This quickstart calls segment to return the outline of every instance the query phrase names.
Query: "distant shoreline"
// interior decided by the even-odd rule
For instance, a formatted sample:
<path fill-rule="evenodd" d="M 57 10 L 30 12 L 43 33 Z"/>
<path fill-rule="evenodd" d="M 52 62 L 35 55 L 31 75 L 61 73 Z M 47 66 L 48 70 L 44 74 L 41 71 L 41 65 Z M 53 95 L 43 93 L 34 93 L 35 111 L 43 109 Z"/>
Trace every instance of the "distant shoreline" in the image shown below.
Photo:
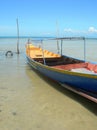
<path fill-rule="evenodd" d="M 19 38 L 56 38 L 57 37 L 51 36 L 20 36 Z M 0 36 L 0 39 L 7 38 L 18 38 L 17 36 Z M 84 37 L 87 39 L 93 39 L 97 40 L 97 38 L 93 37 Z"/>

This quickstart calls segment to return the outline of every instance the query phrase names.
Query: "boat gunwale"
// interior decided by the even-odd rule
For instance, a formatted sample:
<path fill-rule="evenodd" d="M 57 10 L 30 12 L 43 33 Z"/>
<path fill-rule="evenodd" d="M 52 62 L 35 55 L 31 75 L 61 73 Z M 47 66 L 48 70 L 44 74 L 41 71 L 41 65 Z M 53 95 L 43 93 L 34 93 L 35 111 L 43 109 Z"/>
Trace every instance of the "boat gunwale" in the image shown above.
<path fill-rule="evenodd" d="M 68 70 L 58 69 L 44 64 L 40 63 L 37 61 L 36 61 L 27 55 L 27 57 L 31 60 L 29 61 L 33 61 L 35 63 L 33 64 L 37 66 L 38 65 L 42 67 L 43 68 L 47 68 L 45 69 L 51 70 L 57 72 L 58 72 L 69 75 L 75 76 L 79 76 L 87 78 L 90 78 L 97 79 L 97 75 L 93 74 L 89 74 L 77 72 L 73 72 Z"/>

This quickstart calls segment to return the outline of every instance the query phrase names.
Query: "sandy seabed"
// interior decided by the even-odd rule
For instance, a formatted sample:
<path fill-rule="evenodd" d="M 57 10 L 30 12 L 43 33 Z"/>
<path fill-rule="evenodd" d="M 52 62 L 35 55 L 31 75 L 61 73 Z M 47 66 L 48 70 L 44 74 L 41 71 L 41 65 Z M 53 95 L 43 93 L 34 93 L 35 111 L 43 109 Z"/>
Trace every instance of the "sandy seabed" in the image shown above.
<path fill-rule="evenodd" d="M 52 81 L 51 81 L 32 70 L 26 62 L 26 59 L 24 53 L 21 53 L 19 56 L 15 54 L 11 57 L 5 57 L 4 55 L 0 56 L 0 130 L 53 130 L 97 130 L 97 104 L 94 103 L 84 98 L 65 89 L 56 83 Z"/>

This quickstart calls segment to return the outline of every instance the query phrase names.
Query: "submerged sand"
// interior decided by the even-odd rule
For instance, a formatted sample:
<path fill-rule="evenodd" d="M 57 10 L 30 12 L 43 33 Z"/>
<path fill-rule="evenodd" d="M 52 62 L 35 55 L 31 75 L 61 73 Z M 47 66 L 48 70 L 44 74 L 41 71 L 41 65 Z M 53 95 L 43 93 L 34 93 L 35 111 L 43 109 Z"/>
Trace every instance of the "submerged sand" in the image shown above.
<path fill-rule="evenodd" d="M 13 57 L 9 58 L 3 57 L 2 61 L 0 64 L 0 130 L 53 130 L 97 130 L 97 104 L 96 104 L 73 93 L 66 90 L 56 83 L 52 81 L 48 81 L 48 79 L 44 77 L 32 70 L 26 62 L 26 60 L 24 54 L 20 54 L 20 56 L 17 56 L 16 53 Z"/>

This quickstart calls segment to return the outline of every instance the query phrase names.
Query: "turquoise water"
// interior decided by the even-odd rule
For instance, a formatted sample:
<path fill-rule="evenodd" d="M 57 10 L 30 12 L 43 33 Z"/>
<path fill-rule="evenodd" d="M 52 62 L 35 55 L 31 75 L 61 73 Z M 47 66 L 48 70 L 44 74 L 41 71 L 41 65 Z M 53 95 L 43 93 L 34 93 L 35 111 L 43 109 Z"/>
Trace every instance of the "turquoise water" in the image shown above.
<path fill-rule="evenodd" d="M 63 47 L 62 51 L 64 55 L 66 55 L 77 58 L 84 59 L 84 41 L 80 40 L 79 41 L 75 40 L 76 41 L 72 41 L 66 40 L 68 41 L 63 41 Z M 97 39 L 86 39 L 85 46 L 85 60 L 88 61 L 92 61 L 97 62 Z M 57 45 L 55 40 L 55 42 L 51 41 L 50 40 L 50 44 L 49 41 L 47 43 L 49 44 L 45 45 L 44 44 L 45 48 L 50 48 L 48 49 L 54 52 L 57 52 Z M 59 45 L 60 49 L 60 53 L 61 52 L 61 48 Z M 60 45 L 60 40 L 59 43 Z"/>
<path fill-rule="evenodd" d="M 4 51 L 3 52 L 10 50 L 14 52 L 18 51 L 17 50 L 17 38 L 0 38 L 0 51 Z M 23 52 L 25 48 L 25 46 L 24 46 L 26 43 L 28 38 L 20 38 L 19 43 L 19 48 L 21 52 Z"/>
<path fill-rule="evenodd" d="M 48 129 L 55 130 L 96 130 L 97 128 L 97 104 L 96 104 L 69 91 L 63 88 L 55 82 L 51 81 L 45 77 L 44 77 L 32 70 L 29 66 L 26 61 L 25 50 L 25 45 L 28 39 L 26 38 L 21 38 L 20 41 L 20 54 L 18 55 L 16 54 L 17 46 L 17 39 L 15 38 L 0 38 L 0 130 L 50 130 Z M 74 42 L 73 40 L 73 45 L 69 40 L 68 43 L 64 43 L 64 48 L 63 52 L 65 55 L 65 53 L 72 56 L 83 58 L 83 42 L 79 41 L 80 42 Z M 87 60 L 89 60 L 97 62 L 96 47 L 97 49 L 97 40 L 90 39 L 92 40 L 87 40 L 87 46 L 86 48 L 88 53 L 87 56 Z M 50 43 L 46 41 L 47 45 L 43 44 L 44 48 L 48 47 L 48 49 L 53 51 L 56 52 L 56 48 L 55 46 L 56 42 L 51 41 Z M 10 56 L 6 57 L 5 54 L 7 50 L 11 50 L 13 52 L 13 56 L 11 58 Z"/>
<path fill-rule="evenodd" d="M 77 58 L 84 59 L 84 41 L 80 40 L 81 41 L 63 41 L 63 51 L 62 49 L 63 54 L 73 57 Z M 97 62 L 97 55 L 96 57 L 97 49 L 96 51 L 97 47 L 97 39 L 86 39 L 85 50 L 85 57 L 87 61 L 92 61 Z M 0 38 L 0 52 L 4 52 L 3 53 L 9 50 L 13 51 L 15 53 L 17 50 L 17 38 Z M 46 39 L 43 43 L 43 48 L 57 53 L 58 52 L 57 47 L 57 42 L 53 40 L 47 41 Z M 25 51 L 25 45 L 28 40 L 28 38 L 20 38 L 19 43 L 19 49 L 21 53 L 24 53 Z M 61 43 L 59 40 L 59 50 L 60 48 L 59 52 L 61 53 L 61 48 L 60 43 Z M 36 38 L 31 38 L 31 40 L 34 39 Z M 38 44 L 40 43 L 36 43 L 34 44 Z"/>

